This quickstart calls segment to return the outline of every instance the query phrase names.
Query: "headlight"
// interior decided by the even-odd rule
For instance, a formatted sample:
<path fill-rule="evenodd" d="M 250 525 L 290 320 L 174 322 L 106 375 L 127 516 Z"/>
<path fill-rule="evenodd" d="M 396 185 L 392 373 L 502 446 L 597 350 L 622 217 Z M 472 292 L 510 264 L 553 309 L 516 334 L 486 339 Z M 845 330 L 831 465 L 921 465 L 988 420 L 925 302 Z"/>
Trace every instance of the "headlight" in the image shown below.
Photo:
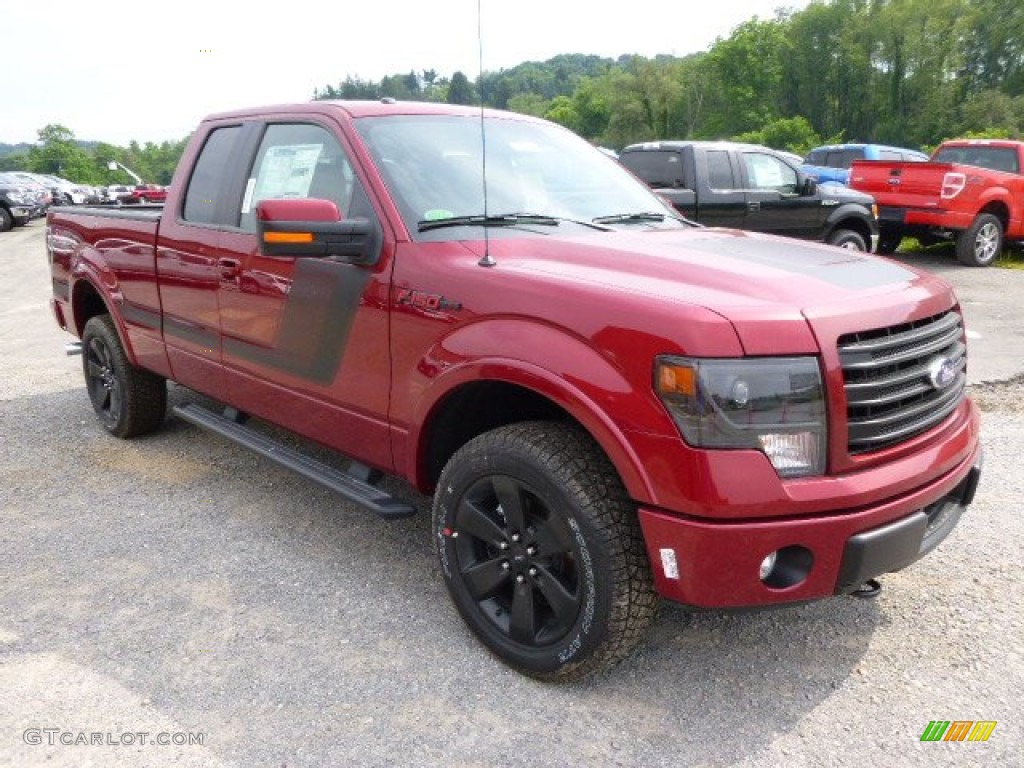
<path fill-rule="evenodd" d="M 808 357 L 732 359 L 704 359 L 663 356 L 656 360 L 654 386 L 687 443 L 696 447 L 707 448 L 760 450 L 769 458 L 780 477 L 798 477 L 823 474 L 826 452 L 826 421 L 822 381 L 817 359 Z"/>
<path fill-rule="evenodd" d="M 27 205 L 32 203 L 28 194 L 24 192 L 10 191 L 7 196 L 13 202 L 17 204 Z"/>

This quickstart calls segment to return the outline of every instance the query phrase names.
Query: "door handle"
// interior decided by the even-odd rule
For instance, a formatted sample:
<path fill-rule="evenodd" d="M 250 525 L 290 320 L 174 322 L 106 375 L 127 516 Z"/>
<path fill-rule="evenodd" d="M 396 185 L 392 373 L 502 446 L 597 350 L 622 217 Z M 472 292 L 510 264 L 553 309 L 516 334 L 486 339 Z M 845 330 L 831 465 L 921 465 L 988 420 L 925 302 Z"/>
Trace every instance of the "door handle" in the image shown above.
<path fill-rule="evenodd" d="M 752 201 L 747 203 L 747 207 L 749 211 L 758 211 L 760 208 L 760 201 Z"/>
<path fill-rule="evenodd" d="M 219 258 L 217 264 L 222 278 L 229 280 L 233 279 L 239 275 L 241 264 L 238 259 L 230 258 Z"/>

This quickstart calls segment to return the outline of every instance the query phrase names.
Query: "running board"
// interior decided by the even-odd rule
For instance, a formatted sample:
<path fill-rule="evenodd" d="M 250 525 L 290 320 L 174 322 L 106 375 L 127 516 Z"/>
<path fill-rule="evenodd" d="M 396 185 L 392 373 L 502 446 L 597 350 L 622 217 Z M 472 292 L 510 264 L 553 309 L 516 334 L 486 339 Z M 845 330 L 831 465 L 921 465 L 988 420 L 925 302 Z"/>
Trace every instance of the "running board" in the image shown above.
<path fill-rule="evenodd" d="M 225 410 L 231 417 L 218 414 L 194 404 L 173 406 L 172 413 L 197 426 L 210 431 L 251 450 L 329 489 L 386 519 L 398 519 L 416 515 L 416 507 L 410 503 L 397 499 L 360 478 L 344 472 L 298 452 L 240 423 L 238 414 L 230 409 Z M 354 462 L 357 471 L 365 468 Z"/>

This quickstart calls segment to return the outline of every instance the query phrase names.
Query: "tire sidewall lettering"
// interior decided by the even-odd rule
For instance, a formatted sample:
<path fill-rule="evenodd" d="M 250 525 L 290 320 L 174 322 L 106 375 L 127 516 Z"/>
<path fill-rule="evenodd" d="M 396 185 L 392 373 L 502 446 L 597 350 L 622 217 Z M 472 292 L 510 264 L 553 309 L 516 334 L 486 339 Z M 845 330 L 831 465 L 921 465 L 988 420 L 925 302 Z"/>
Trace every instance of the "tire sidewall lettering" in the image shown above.
<path fill-rule="evenodd" d="M 567 523 L 578 545 L 584 574 L 584 605 L 580 625 L 580 629 L 564 649 L 557 654 L 558 661 L 563 664 L 571 660 L 582 647 L 583 639 L 590 634 L 594 616 L 596 599 L 594 586 L 595 576 L 593 560 L 578 522 L 573 518 L 567 518 Z"/>

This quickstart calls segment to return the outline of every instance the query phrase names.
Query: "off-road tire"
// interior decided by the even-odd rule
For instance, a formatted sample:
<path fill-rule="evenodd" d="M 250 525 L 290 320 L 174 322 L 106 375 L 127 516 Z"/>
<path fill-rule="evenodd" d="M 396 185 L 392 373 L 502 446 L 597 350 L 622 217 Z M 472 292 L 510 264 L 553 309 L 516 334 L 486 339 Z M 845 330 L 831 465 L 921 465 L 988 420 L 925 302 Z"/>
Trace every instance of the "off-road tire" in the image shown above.
<path fill-rule="evenodd" d="M 433 505 L 432 524 L 443 576 L 457 610 L 485 646 L 506 664 L 528 676 L 550 680 L 577 679 L 608 668 L 625 658 L 641 640 L 656 612 L 657 598 L 635 507 L 609 460 L 588 434 L 576 427 L 553 422 L 525 422 L 501 427 L 472 439 L 454 454 L 441 473 Z"/>
<path fill-rule="evenodd" d="M 92 317 L 86 324 L 82 335 L 83 349 L 82 353 L 83 369 L 88 395 L 102 427 L 113 435 L 123 438 L 135 437 L 155 430 L 163 423 L 166 411 L 167 393 L 165 378 L 132 366 L 127 357 L 111 317 L 105 314 Z"/>
<path fill-rule="evenodd" d="M 958 235 L 956 239 L 956 257 L 961 264 L 974 267 L 986 267 L 992 264 L 1001 253 L 1003 248 L 1003 226 L 1000 220 L 992 214 L 983 213 L 978 215 L 969 227 Z"/>
<path fill-rule="evenodd" d="M 827 240 L 828 244 L 847 249 L 863 252 L 867 251 L 868 247 L 862 235 L 853 230 L 847 229 L 837 229 L 830 234 Z"/>

